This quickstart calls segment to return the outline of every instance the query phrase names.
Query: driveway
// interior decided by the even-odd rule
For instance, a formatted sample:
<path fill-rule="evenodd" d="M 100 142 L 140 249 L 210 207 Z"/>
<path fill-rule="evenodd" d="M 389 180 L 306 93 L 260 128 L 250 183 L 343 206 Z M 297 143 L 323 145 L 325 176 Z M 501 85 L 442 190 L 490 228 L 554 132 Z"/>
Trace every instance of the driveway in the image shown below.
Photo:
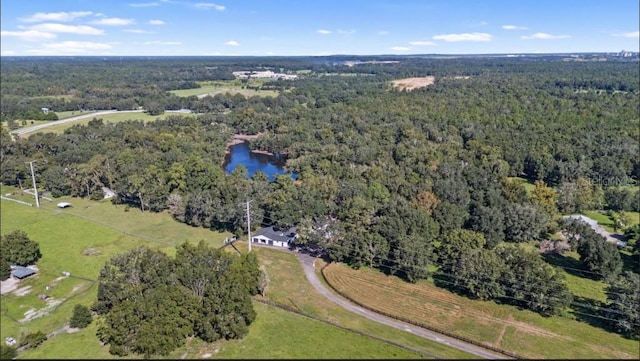
<path fill-rule="evenodd" d="M 317 258 L 298 252 L 293 252 L 285 248 L 258 245 L 261 247 L 293 253 L 297 257 L 301 264 L 306 277 L 315 290 L 332 302 L 352 312 L 362 316 L 372 321 L 387 325 L 406 332 L 412 333 L 420 337 L 440 343 L 466 352 L 480 358 L 493 359 L 510 359 L 509 357 L 441 334 L 413 325 L 384 316 L 372 311 L 365 309 L 334 293 L 323 284 L 315 271 L 315 262 Z"/>

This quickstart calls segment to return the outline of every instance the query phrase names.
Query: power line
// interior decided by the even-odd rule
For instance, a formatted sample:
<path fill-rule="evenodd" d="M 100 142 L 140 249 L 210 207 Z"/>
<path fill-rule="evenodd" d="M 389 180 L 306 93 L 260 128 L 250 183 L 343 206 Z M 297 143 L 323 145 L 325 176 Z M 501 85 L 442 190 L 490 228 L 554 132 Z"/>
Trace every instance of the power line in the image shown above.
<path fill-rule="evenodd" d="M 604 307 L 599 308 L 588 304 L 572 301 L 571 305 L 584 307 L 599 311 L 603 310 L 611 313 L 615 313 L 625 315 L 624 312 Z M 519 292 L 531 295 L 537 295 L 533 292 L 518 288 L 509 287 L 501 284 L 502 287 L 513 292 Z M 394 260 L 378 258 L 374 257 L 373 259 L 384 261 L 392 262 L 400 266 L 409 267 L 416 269 L 423 270 L 419 267 L 414 265 L 404 265 Z M 497 277 L 496 280 L 513 283 L 521 286 L 526 284 L 522 281 L 510 280 L 506 280 L 502 277 Z M 452 278 L 466 280 L 466 278 L 457 276 L 440 270 L 439 274 Z M 614 301 L 614 303 L 632 308 L 636 306 L 634 306 L 624 303 Z M 503 297 L 511 298 L 531 304 L 530 302 L 507 296 L 500 296 Z M 389 266 L 384 266 L 392 269 L 404 272 L 404 270 Z M 563 301 L 555 297 L 549 296 L 549 300 Z M 435 261 L 431 263 L 441 266 L 443 266 Z M 480 280 L 478 282 L 486 285 L 487 283 Z M 485 276 L 481 278 L 488 280 Z"/>

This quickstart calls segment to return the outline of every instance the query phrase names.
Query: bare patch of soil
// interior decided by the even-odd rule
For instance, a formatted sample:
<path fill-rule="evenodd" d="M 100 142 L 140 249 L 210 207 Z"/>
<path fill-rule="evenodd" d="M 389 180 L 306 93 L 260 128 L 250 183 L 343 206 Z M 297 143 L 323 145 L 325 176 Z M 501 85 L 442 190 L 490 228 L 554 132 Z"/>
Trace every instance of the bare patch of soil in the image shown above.
<path fill-rule="evenodd" d="M 428 76 L 426 77 L 417 77 L 401 79 L 392 81 L 392 84 L 394 88 L 400 91 L 410 91 L 416 89 L 425 87 L 434 84 L 436 78 L 432 76 Z"/>
<path fill-rule="evenodd" d="M 96 255 L 100 254 L 100 250 L 93 248 L 88 248 L 84 250 L 82 254 L 91 256 L 92 255 Z"/>
<path fill-rule="evenodd" d="M 19 283 L 19 280 L 15 279 L 11 277 L 6 280 L 0 282 L 0 294 L 5 294 L 13 291 L 16 290 Z"/>
<path fill-rule="evenodd" d="M 24 318 L 18 321 L 19 323 L 23 324 L 28 322 L 34 319 L 42 317 L 47 315 L 60 304 L 62 303 L 62 300 L 52 299 L 54 298 L 50 298 L 46 301 L 46 305 L 44 308 L 37 310 L 39 309 L 32 308 L 24 313 Z"/>
<path fill-rule="evenodd" d="M 24 296 L 30 293 L 31 287 L 32 286 L 26 286 L 15 290 L 13 293 L 17 296 Z"/>

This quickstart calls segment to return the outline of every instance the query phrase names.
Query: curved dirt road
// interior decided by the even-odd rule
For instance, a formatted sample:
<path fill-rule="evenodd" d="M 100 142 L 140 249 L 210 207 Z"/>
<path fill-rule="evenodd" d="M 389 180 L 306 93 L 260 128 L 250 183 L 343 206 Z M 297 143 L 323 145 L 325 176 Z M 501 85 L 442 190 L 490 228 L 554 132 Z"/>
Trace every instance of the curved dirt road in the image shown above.
<path fill-rule="evenodd" d="M 294 253 L 302 265 L 306 277 L 314 288 L 325 297 L 334 303 L 350 311 L 377 322 L 408 332 L 412 333 L 424 338 L 464 351 L 482 358 L 491 359 L 510 359 L 504 355 L 499 354 L 477 346 L 419 327 L 409 324 L 381 315 L 369 310 L 362 308 L 335 294 L 324 286 L 315 272 L 315 258 L 305 254 L 299 253 Z"/>

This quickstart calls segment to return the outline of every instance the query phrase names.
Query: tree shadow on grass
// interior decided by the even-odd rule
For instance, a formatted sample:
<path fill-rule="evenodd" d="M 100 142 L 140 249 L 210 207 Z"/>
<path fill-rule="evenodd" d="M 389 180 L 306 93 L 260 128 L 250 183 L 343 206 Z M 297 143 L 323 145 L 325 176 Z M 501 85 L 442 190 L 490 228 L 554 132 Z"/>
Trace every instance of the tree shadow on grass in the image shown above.
<path fill-rule="evenodd" d="M 545 253 L 541 255 L 545 261 L 551 265 L 562 268 L 569 274 L 580 277 L 598 280 L 601 277 L 589 271 L 583 269 L 581 262 L 573 257 L 565 256 L 555 253 Z"/>
<path fill-rule="evenodd" d="M 592 326 L 603 329 L 610 332 L 616 332 L 611 323 L 607 318 L 614 318 L 612 314 L 606 310 L 608 306 L 606 303 L 589 298 L 574 296 L 574 298 L 571 309 L 573 314 L 577 320 L 584 322 Z"/>

